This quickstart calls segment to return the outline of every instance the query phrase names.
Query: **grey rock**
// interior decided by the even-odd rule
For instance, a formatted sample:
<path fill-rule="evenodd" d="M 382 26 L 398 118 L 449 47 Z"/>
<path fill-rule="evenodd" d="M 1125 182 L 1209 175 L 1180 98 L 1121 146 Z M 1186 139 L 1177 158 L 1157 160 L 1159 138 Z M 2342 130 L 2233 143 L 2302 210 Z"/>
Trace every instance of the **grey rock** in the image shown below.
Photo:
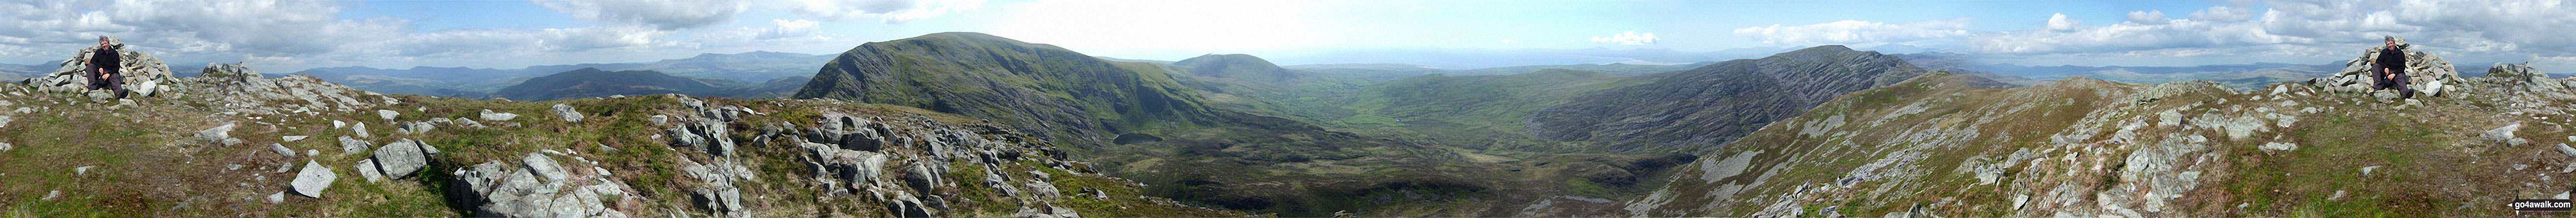
<path fill-rule="evenodd" d="M 85 176 L 86 172 L 87 171 L 96 167 L 97 166 L 80 166 L 82 167 L 77 167 L 74 169 L 76 173 L 76 176 Z"/>
<path fill-rule="evenodd" d="M 553 112 L 563 119 L 569 122 L 580 122 L 584 117 L 584 115 L 578 112 L 574 107 L 564 104 L 556 104 L 551 107 Z"/>
<path fill-rule="evenodd" d="M 481 120 L 492 121 L 506 121 L 510 120 L 515 119 L 518 115 L 510 113 L 495 113 L 494 111 L 486 109 L 481 111 L 480 116 Z"/>
<path fill-rule="evenodd" d="M 916 193 L 933 193 L 935 187 L 941 183 L 941 174 L 934 171 L 926 164 L 917 163 L 910 167 L 905 176 L 903 177 L 909 187 L 913 189 Z"/>
<path fill-rule="evenodd" d="M 2560 143 L 2555 145 L 2559 152 L 2572 158 L 2576 158 L 2576 147 L 2571 147 L 2564 143 Z M 0 146 L 5 146 L 5 144 L 0 144 Z"/>
<path fill-rule="evenodd" d="M 235 123 L 227 122 L 226 124 L 200 131 L 197 136 L 200 140 L 204 140 L 211 144 L 218 144 L 223 143 L 224 139 L 230 138 L 228 132 L 232 130 L 237 126 Z"/>
<path fill-rule="evenodd" d="M 290 185 L 296 193 L 306 196 L 316 198 L 321 198 L 324 190 L 330 187 L 337 177 L 335 173 L 328 168 L 314 161 L 308 160 L 308 162 L 297 175 Z"/>
<path fill-rule="evenodd" d="M 2269 142 L 2259 147 L 2260 149 L 2268 151 L 2289 151 L 2294 150 L 2298 148 L 2296 144 L 2291 143 L 2273 142 Z"/>
<path fill-rule="evenodd" d="M 2518 131 L 2521 127 L 2521 123 L 2518 122 L 2511 124 L 2486 131 L 2481 135 L 2487 140 L 2501 144 L 2513 145 L 2511 141 L 2518 138 L 2514 137 L 2514 132 Z"/>
<path fill-rule="evenodd" d="M 372 138 L 372 136 L 367 130 L 365 123 L 361 122 L 357 123 L 351 123 L 352 127 L 351 129 L 356 136 L 363 138 Z"/>
<path fill-rule="evenodd" d="M 389 122 L 395 120 L 400 113 L 396 111 L 388 110 L 378 110 L 376 111 L 380 118 Z"/>
<path fill-rule="evenodd" d="M 238 145 L 246 142 L 238 138 L 224 138 L 221 144 L 225 146 Z"/>
<path fill-rule="evenodd" d="M 416 141 L 409 139 L 401 139 L 374 150 L 374 159 L 379 166 L 382 173 L 393 179 L 400 179 L 420 170 L 428 164 L 428 158 Z"/>
<path fill-rule="evenodd" d="M 343 148 L 344 154 L 354 154 L 367 151 L 368 149 L 374 146 L 369 142 L 355 139 L 348 136 L 340 136 L 339 139 L 341 147 Z"/>
<path fill-rule="evenodd" d="M 308 136 L 283 136 L 282 139 L 286 142 L 292 142 L 299 141 L 310 137 Z"/>
<path fill-rule="evenodd" d="M 531 153 L 523 157 L 524 167 L 533 174 L 548 181 L 562 181 L 568 177 L 568 174 L 563 167 L 551 158 L 540 153 Z"/>
<path fill-rule="evenodd" d="M 670 139 L 673 146 L 694 147 L 699 147 L 706 146 L 706 140 L 698 135 L 690 131 L 684 127 L 674 127 L 666 130 L 665 133 Z"/>
<path fill-rule="evenodd" d="M 295 153 L 292 149 L 282 146 L 282 144 L 272 143 L 271 147 L 272 151 L 284 157 L 288 157 L 290 158 L 295 157 Z"/>
<path fill-rule="evenodd" d="M 380 169 L 380 165 L 376 164 L 373 159 L 363 159 L 352 167 L 357 170 L 358 170 L 360 175 L 366 179 L 370 183 L 382 181 L 386 178 Z"/>
<path fill-rule="evenodd" d="M 335 129 L 344 128 L 348 125 L 345 121 L 334 120 L 332 121 L 333 125 L 334 130 Z"/>
<path fill-rule="evenodd" d="M 285 200 L 284 195 L 285 192 L 282 191 L 273 193 L 267 196 L 266 201 L 269 203 L 274 204 L 281 203 Z"/>

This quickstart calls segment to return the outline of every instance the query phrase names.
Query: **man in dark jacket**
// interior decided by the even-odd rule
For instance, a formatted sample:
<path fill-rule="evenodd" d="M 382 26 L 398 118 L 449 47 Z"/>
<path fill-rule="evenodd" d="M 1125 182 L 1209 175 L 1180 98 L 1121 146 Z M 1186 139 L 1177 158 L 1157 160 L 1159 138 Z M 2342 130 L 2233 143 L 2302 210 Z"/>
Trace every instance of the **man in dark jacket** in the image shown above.
<path fill-rule="evenodd" d="M 2376 81 L 2375 89 L 2397 89 L 2404 98 L 2411 98 L 2414 93 L 2413 89 L 2407 87 L 2410 78 L 2406 73 L 2406 55 L 2394 36 L 2386 36 L 2384 40 L 2384 44 L 2377 57 L 2372 63 L 2371 77 Z"/>
<path fill-rule="evenodd" d="M 88 89 L 107 89 L 114 90 L 116 98 L 125 98 L 129 92 L 123 86 L 123 77 L 120 72 L 122 68 L 121 52 L 111 43 L 110 37 L 101 36 L 99 42 L 99 49 L 93 50 L 90 57 L 86 61 L 84 73 L 88 74 Z"/>

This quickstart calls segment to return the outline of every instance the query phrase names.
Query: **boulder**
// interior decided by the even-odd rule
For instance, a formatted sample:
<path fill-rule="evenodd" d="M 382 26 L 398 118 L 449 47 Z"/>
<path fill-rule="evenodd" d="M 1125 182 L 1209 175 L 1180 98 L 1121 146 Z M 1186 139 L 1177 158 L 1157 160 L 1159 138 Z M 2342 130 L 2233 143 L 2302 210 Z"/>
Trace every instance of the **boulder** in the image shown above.
<path fill-rule="evenodd" d="M 284 157 L 290 158 L 295 157 L 295 152 L 291 149 L 285 147 L 280 144 L 276 143 L 272 143 L 271 147 L 272 151 Z"/>
<path fill-rule="evenodd" d="M 683 127 L 674 127 L 666 130 L 665 135 L 669 137 L 673 146 L 692 147 L 700 147 L 706 145 L 706 140 L 698 135 L 690 131 Z"/>
<path fill-rule="evenodd" d="M 2514 136 L 2514 132 L 2518 131 L 2521 127 L 2521 123 L 2517 122 L 2515 123 L 2485 131 L 2482 135 L 2483 138 L 2490 141 L 2501 144 L 2505 144 L 2509 146 L 2518 144 L 2511 143 L 2514 139 L 2519 139 Z"/>
<path fill-rule="evenodd" d="M 523 166 L 538 178 L 542 178 L 550 182 L 559 182 L 569 177 L 569 175 L 561 165 L 549 157 L 539 153 L 531 153 L 523 157 Z"/>
<path fill-rule="evenodd" d="M 917 163 L 910 167 L 903 178 L 909 187 L 913 189 L 916 193 L 934 193 L 936 185 L 941 183 L 942 175 L 936 172 L 926 163 Z"/>
<path fill-rule="evenodd" d="M 2576 147 L 2571 147 L 2563 143 L 2559 143 L 2561 144 L 2556 144 L 2556 147 L 2559 152 L 2572 158 L 2576 158 Z M 5 146 L 5 144 L 0 144 L 0 146 Z"/>
<path fill-rule="evenodd" d="M 354 139 L 348 136 L 339 136 L 339 140 L 345 154 L 354 154 L 366 151 L 373 146 L 370 142 Z"/>
<path fill-rule="evenodd" d="M 308 160 L 308 162 L 297 175 L 290 184 L 294 191 L 301 195 L 316 198 L 322 197 L 323 191 L 329 187 L 337 178 L 336 174 L 326 167 L 315 161 Z"/>
<path fill-rule="evenodd" d="M 428 162 L 427 156 L 416 141 L 409 139 L 401 139 L 375 149 L 373 155 L 375 162 L 379 165 L 381 172 L 390 178 L 397 179 L 403 178 L 427 166 Z"/>
<path fill-rule="evenodd" d="M 373 159 L 364 159 L 354 165 L 352 168 L 357 170 L 366 180 L 366 181 L 371 183 L 381 181 L 385 179 L 385 175 L 380 171 L 380 165 L 377 165 Z"/>
<path fill-rule="evenodd" d="M 510 120 L 515 119 L 518 115 L 510 113 L 495 113 L 494 111 L 486 109 L 481 111 L 480 116 L 481 119 L 487 121 L 506 121 Z"/>
<path fill-rule="evenodd" d="M 353 123 L 351 129 L 356 136 L 363 138 L 372 138 L 372 136 L 367 130 L 366 123 L 360 122 L 358 123 Z"/>
<path fill-rule="evenodd" d="M 2297 149 L 2297 145 L 2292 143 L 2270 142 L 2258 147 L 2262 150 L 2269 151 L 2289 151 Z"/>
<path fill-rule="evenodd" d="M 585 117 L 573 107 L 565 104 L 556 104 L 551 107 L 553 112 L 557 114 L 560 117 L 568 122 L 579 122 Z"/>
<path fill-rule="evenodd" d="M 224 142 L 224 139 L 229 138 L 228 132 L 236 127 L 236 123 L 227 122 L 226 124 L 219 126 L 203 130 L 196 134 L 200 140 L 205 140 L 212 144 L 219 144 Z"/>
<path fill-rule="evenodd" d="M 382 109 L 376 111 L 379 117 L 388 122 L 394 121 L 400 113 L 396 111 L 390 110 L 380 110 Z"/>
<path fill-rule="evenodd" d="M 286 142 L 292 142 L 299 141 L 310 137 L 308 136 L 282 136 L 284 137 L 280 137 Z"/>

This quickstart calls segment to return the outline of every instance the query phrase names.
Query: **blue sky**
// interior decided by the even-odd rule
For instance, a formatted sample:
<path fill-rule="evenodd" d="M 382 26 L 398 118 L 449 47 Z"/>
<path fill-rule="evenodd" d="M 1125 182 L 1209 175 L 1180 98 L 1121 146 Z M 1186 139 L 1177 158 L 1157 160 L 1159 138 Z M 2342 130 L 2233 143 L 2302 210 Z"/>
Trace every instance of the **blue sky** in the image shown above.
<path fill-rule="evenodd" d="M 242 62 L 266 72 L 289 72 L 315 67 L 352 66 L 399 68 L 414 66 L 506 68 L 554 64 L 643 62 L 712 53 L 768 51 L 833 54 L 863 43 L 951 31 L 982 32 L 1037 43 L 1053 44 L 1093 55 L 1141 59 L 1176 60 L 1209 53 L 1245 53 L 1299 65 L 1304 60 L 1371 62 L 1369 57 L 1324 59 L 1302 57 L 1364 54 L 1368 51 L 1423 50 L 1544 53 L 1578 49 L 1635 49 L 1695 52 L 1786 49 L 1831 44 L 1894 52 L 1938 51 L 1969 54 L 1983 62 L 2032 65 L 2163 66 L 2265 62 L 2325 63 L 2353 58 L 2383 35 L 2400 35 L 2461 65 L 2530 61 L 2546 72 L 2576 71 L 2576 37 L 2565 36 L 2576 24 L 2576 4 L 2565 0 L 2425 1 L 1913 1 L 1253 1 L 1161 0 L 1058 1 L 986 0 L 801 0 L 779 1 L 682 0 L 413 0 L 373 1 L 275 0 L 203 1 L 0 1 L 0 34 L 0 63 L 32 64 L 63 60 L 97 34 L 114 35 L 175 63 Z"/>

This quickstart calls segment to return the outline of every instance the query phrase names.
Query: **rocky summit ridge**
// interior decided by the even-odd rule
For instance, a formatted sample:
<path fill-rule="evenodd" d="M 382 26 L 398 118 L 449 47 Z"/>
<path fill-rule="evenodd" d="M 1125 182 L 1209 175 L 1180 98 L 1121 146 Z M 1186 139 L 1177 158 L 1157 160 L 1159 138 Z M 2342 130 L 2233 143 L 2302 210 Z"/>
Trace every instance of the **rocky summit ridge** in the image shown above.
<path fill-rule="evenodd" d="M 266 77 L 238 64 L 212 64 L 196 77 L 163 76 L 148 70 L 134 78 L 158 85 L 155 94 L 129 99 L 92 98 L 98 92 L 64 88 L 64 74 L 0 86 L 0 126 L 0 203 L 9 214 L 43 217 L 100 216 L 227 217 L 233 216 L 490 217 L 1223 217 L 1247 214 L 1186 206 L 1167 199 L 1144 196 L 1138 183 L 1104 175 L 1058 150 L 1057 143 L 989 121 L 910 107 L 828 100 L 698 98 L 682 95 L 625 96 L 529 102 L 383 94 L 356 90 L 308 76 Z M 156 61 L 128 61 L 130 69 L 167 69 Z"/>
<path fill-rule="evenodd" d="M 2570 103 L 2576 103 L 2576 78 L 2551 78 L 2518 64 L 2500 64 L 2486 77 L 2457 77 L 2447 62 L 2425 52 L 2409 50 L 2424 95 L 2408 100 L 2387 91 L 2371 91 L 2352 71 L 2307 83 L 2279 83 L 2242 93 L 2209 81 L 2156 84 L 2129 84 L 2079 78 L 2011 89 L 1980 88 L 1963 75 L 1931 74 L 1889 86 L 1842 95 L 1799 116 L 1774 122 L 1687 165 L 1666 188 L 1625 202 L 1628 215 L 1647 217 L 1683 216 L 1918 217 L 2190 217 L 2361 216 L 2450 217 L 2509 216 L 2514 212 L 2502 206 L 2515 199 L 2568 198 L 2568 178 L 2576 167 Z"/>

